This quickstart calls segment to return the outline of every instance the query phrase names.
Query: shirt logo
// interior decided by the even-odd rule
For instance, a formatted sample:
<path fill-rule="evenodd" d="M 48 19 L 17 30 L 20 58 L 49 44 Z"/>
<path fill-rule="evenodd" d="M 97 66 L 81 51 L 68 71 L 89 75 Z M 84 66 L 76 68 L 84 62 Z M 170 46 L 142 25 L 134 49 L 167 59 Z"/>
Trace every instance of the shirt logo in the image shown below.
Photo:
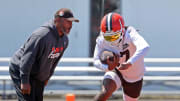
<path fill-rule="evenodd" d="M 52 59 L 57 58 L 59 57 L 64 48 L 62 47 L 56 47 L 58 48 L 53 47 L 51 52 L 48 57 L 48 58 Z"/>

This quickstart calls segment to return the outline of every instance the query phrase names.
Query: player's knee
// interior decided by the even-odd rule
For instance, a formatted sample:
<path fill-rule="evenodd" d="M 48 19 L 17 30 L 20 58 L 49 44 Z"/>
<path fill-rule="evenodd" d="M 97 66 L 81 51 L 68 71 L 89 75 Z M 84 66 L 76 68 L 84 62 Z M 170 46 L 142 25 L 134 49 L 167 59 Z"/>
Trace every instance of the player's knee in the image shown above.
<path fill-rule="evenodd" d="M 96 95 L 94 99 L 94 101 L 105 101 L 111 96 L 112 92 L 108 92 L 107 90 L 103 90 L 99 93 L 101 94 Z"/>
<path fill-rule="evenodd" d="M 124 101 L 138 101 L 138 97 L 136 98 L 131 97 L 127 95 L 123 95 L 123 97 Z"/>
<path fill-rule="evenodd" d="M 101 93 L 105 96 L 109 97 L 110 96 L 112 95 L 112 91 L 108 90 L 103 90 Z"/>

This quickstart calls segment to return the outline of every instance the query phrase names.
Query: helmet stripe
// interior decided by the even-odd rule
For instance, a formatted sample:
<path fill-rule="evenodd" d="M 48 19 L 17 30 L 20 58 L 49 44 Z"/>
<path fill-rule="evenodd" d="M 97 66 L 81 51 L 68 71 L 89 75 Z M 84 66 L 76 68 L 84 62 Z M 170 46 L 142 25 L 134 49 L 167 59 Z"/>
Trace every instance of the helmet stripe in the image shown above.
<path fill-rule="evenodd" d="M 120 27 L 121 27 L 120 33 L 121 31 L 122 33 L 123 27 L 122 29 L 122 24 L 119 18 Z"/>
<path fill-rule="evenodd" d="M 110 32 L 112 29 L 112 17 L 113 13 L 111 13 L 110 20 Z"/>
<path fill-rule="evenodd" d="M 104 32 L 108 31 L 108 16 L 106 16 L 106 31 Z"/>
<path fill-rule="evenodd" d="M 112 29 L 112 13 L 110 13 L 107 15 L 106 22 L 106 29 L 107 31 L 111 31 Z"/>

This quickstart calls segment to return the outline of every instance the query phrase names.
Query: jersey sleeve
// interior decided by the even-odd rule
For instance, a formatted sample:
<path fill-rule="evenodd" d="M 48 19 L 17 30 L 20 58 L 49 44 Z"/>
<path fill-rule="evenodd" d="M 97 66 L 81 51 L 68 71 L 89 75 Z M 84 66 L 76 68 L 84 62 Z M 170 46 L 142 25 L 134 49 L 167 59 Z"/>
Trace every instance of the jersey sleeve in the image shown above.
<path fill-rule="evenodd" d="M 103 50 L 103 46 L 100 40 L 97 38 L 96 43 L 95 49 L 94 52 L 94 66 L 99 69 L 104 71 L 108 71 L 108 65 L 106 64 L 102 64 L 100 60 L 100 55 Z"/>
<path fill-rule="evenodd" d="M 139 35 L 139 33 L 132 27 L 130 27 L 130 34 L 129 32 L 130 38 L 131 40 L 134 45 L 135 45 L 136 49 L 136 50 L 132 57 L 129 58 L 127 62 L 130 62 L 132 64 L 138 60 L 140 58 L 144 57 L 148 51 L 150 46 L 149 45 L 141 35 Z"/>
<path fill-rule="evenodd" d="M 33 63 L 35 62 L 37 54 L 38 54 L 38 52 L 40 45 L 39 46 L 40 42 L 40 38 L 33 36 L 33 37 L 31 36 L 24 45 L 23 48 L 24 52 L 21 58 L 20 65 L 20 71 L 21 83 L 29 83 L 29 78 Z"/>

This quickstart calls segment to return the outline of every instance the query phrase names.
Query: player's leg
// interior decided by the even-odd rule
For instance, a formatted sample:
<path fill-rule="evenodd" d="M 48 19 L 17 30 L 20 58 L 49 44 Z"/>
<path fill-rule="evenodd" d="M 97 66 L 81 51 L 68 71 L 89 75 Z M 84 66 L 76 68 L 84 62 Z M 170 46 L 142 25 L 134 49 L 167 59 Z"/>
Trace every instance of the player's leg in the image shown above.
<path fill-rule="evenodd" d="M 117 74 L 111 71 L 109 72 L 107 72 L 104 76 L 103 82 L 102 89 L 100 93 L 101 94 L 97 94 L 94 99 L 96 101 L 106 101 L 112 94 L 115 90 L 119 89 L 119 88 L 121 84 L 120 80 Z"/>
<path fill-rule="evenodd" d="M 140 95 L 142 87 L 143 81 L 144 80 L 142 80 L 135 82 L 131 83 L 127 82 L 123 82 L 123 97 L 124 101 L 138 101 L 138 99 Z"/>
<path fill-rule="evenodd" d="M 123 94 L 123 101 L 138 101 L 138 98 L 133 98 L 125 94 Z"/>
<path fill-rule="evenodd" d="M 96 95 L 95 97 L 95 101 L 106 101 L 112 94 L 116 89 L 116 86 L 114 81 L 110 79 L 104 79 L 103 82 L 102 89 L 100 93 L 101 94 Z"/>

